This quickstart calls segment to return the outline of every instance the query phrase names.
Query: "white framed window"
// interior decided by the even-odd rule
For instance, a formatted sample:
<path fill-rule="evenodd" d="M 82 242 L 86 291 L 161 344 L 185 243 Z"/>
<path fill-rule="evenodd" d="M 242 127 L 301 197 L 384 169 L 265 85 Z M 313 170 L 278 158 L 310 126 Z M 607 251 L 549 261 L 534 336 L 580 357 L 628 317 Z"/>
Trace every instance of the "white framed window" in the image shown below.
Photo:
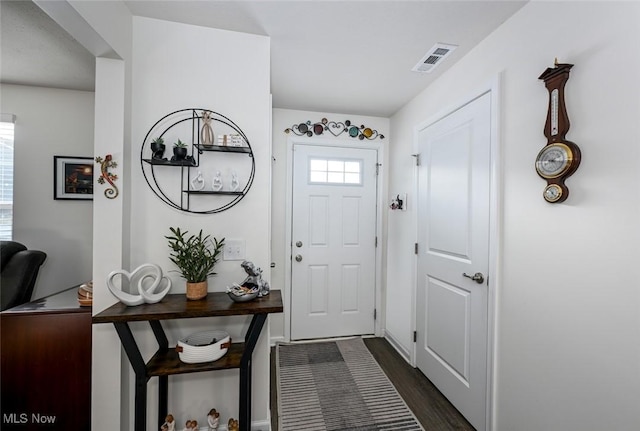
<path fill-rule="evenodd" d="M 352 159 L 330 159 L 313 157 L 309 159 L 309 177 L 308 179 L 310 184 L 356 185 L 362 185 L 362 171 L 363 161 Z"/>
<path fill-rule="evenodd" d="M 15 116 L 10 114 L 0 114 L 0 240 L 12 240 L 13 200 L 13 181 L 14 177 L 13 173 L 14 157 L 14 134 Z"/>

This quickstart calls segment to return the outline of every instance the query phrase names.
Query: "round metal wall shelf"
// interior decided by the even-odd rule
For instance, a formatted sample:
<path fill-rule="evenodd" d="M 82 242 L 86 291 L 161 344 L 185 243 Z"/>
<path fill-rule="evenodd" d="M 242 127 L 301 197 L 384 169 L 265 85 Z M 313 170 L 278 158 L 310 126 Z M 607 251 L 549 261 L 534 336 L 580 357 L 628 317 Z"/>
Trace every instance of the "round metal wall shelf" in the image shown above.
<path fill-rule="evenodd" d="M 199 108 L 188 108 L 172 112 L 159 119 L 147 132 L 140 151 L 140 161 L 143 174 L 148 185 L 157 197 L 172 208 L 189 213 L 208 214 L 222 212 L 234 206 L 244 198 L 252 185 L 255 174 L 255 162 L 252 149 L 248 138 L 239 126 L 226 116 L 211 110 Z M 215 180 L 211 181 L 212 187 L 205 187 L 205 180 L 202 171 L 208 169 L 213 173 L 216 161 L 223 164 L 227 170 L 232 169 L 238 183 L 235 187 L 230 186 L 228 180 L 226 186 L 215 185 Z M 167 154 L 178 140 L 185 142 L 187 153 L 185 159 Z M 202 143 L 201 139 L 205 139 L 206 134 L 203 130 L 205 123 L 209 124 L 213 132 L 213 142 Z M 158 138 L 164 139 L 164 150 L 152 143 Z M 202 182 L 201 187 L 194 187 L 193 182 L 199 177 Z M 217 178 L 221 178 L 221 170 L 218 165 Z M 207 121 L 203 119 L 206 112 L 208 116 Z M 248 156 L 247 160 L 240 156 Z"/>

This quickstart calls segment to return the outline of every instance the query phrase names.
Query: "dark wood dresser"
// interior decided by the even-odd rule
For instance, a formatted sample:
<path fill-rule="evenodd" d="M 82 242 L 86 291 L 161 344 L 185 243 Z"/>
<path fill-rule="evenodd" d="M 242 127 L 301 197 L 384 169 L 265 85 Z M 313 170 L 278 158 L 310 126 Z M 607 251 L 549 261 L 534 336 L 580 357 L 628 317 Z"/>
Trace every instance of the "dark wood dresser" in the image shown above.
<path fill-rule="evenodd" d="M 0 428 L 4 431 L 52 429 L 61 430 L 89 430 L 91 426 L 91 398 L 92 324 L 91 307 L 80 307 L 77 300 L 77 286 L 59 293 L 4 311 L 0 313 L 1 347 L 1 408 L 2 420 Z"/>

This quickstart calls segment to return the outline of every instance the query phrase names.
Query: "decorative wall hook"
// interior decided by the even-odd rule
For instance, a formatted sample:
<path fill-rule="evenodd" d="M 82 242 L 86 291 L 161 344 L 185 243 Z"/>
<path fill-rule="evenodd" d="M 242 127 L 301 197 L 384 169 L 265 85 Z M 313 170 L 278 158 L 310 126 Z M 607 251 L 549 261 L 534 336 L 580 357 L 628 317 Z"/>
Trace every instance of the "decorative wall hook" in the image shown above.
<path fill-rule="evenodd" d="M 394 198 L 389 206 L 392 210 L 397 210 L 406 211 L 406 193 L 402 193 L 404 194 L 397 194 L 396 198 Z"/>
<path fill-rule="evenodd" d="M 107 154 L 104 159 L 99 156 L 95 158 L 96 163 L 101 164 L 101 175 L 97 180 L 99 184 L 105 184 L 105 182 L 109 183 L 112 186 L 105 189 L 104 194 L 108 199 L 114 199 L 118 196 L 119 192 L 117 187 L 114 183 L 118 178 L 118 176 L 112 173 L 108 172 L 109 168 L 117 168 L 117 162 L 113 161 L 113 158 L 111 154 Z"/>

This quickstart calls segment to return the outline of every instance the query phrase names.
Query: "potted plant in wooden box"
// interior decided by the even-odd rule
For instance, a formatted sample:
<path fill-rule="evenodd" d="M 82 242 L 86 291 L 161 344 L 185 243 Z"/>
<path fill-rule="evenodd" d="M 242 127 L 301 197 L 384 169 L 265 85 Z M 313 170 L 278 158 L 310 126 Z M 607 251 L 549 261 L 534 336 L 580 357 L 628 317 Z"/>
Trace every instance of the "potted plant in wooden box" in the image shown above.
<path fill-rule="evenodd" d="M 188 300 L 198 300 L 206 297 L 208 290 L 207 277 L 214 274 L 213 269 L 218 260 L 224 245 L 224 237 L 219 241 L 215 238 L 211 239 L 210 235 L 203 236 L 202 230 L 196 235 L 191 235 L 187 238 L 188 231 L 182 231 L 178 228 L 170 227 L 171 236 L 165 236 L 172 251 L 169 256 L 171 261 L 178 267 L 178 271 L 186 280 L 186 295 Z"/>

